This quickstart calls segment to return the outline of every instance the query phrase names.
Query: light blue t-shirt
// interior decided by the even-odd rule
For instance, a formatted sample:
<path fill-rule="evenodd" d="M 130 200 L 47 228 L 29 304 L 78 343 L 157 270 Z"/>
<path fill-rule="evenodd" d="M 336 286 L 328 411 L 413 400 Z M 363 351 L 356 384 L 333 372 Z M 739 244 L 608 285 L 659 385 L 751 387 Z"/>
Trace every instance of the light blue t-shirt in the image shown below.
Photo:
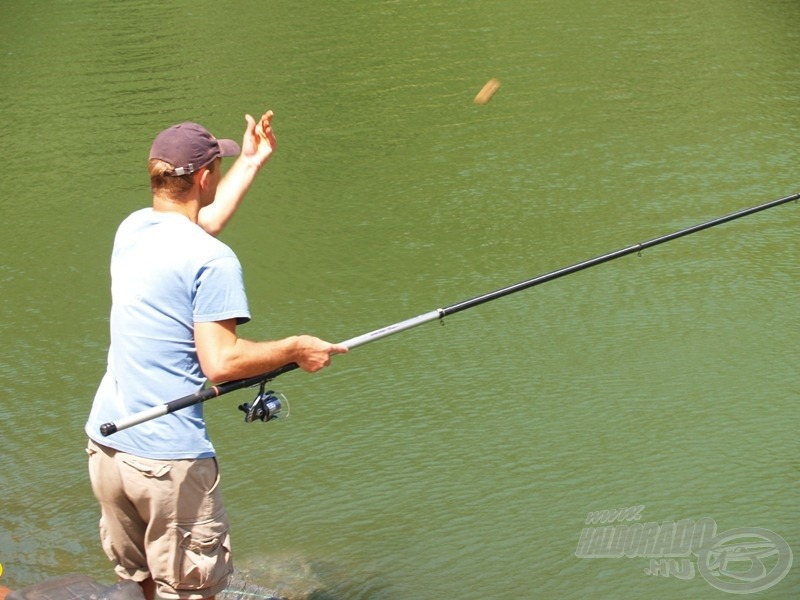
<path fill-rule="evenodd" d="M 201 371 L 194 340 L 194 323 L 218 321 L 235 318 L 242 324 L 250 319 L 240 263 L 231 249 L 184 216 L 177 213 L 155 211 L 149 208 L 137 211 L 124 220 L 117 231 L 111 260 L 112 304 L 110 321 L 111 339 L 106 373 L 97 391 L 85 430 L 88 436 L 99 443 L 131 454 L 154 459 L 204 458 L 214 456 L 214 448 L 208 437 L 201 403 L 137 425 L 105 437 L 100 434 L 100 426 L 196 392 L 206 384 L 206 378 Z"/>

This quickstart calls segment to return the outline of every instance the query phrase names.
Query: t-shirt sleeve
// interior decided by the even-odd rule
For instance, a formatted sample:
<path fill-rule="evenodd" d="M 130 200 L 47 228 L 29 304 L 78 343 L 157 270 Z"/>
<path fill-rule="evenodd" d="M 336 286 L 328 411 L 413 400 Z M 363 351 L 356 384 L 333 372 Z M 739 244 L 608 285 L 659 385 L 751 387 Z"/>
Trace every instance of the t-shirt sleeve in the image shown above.
<path fill-rule="evenodd" d="M 246 323 L 251 317 L 245 291 L 241 265 L 236 257 L 220 257 L 205 264 L 195 281 L 193 304 L 193 314 L 194 322 L 210 322 L 226 320 L 233 318 L 237 319 L 238 324 Z"/>

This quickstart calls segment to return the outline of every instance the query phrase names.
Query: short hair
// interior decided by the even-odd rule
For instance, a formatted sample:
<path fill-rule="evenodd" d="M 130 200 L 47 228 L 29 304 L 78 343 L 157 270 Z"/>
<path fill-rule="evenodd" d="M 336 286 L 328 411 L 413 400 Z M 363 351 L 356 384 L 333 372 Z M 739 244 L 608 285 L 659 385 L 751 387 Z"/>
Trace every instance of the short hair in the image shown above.
<path fill-rule="evenodd" d="M 175 166 L 159 159 L 150 159 L 149 164 L 150 186 L 153 194 L 164 193 L 171 197 L 179 198 L 187 194 L 193 185 L 194 174 L 176 175 L 169 175 L 175 168 Z M 217 160 L 215 160 L 205 166 L 209 171 L 213 172 L 216 167 Z"/>
<path fill-rule="evenodd" d="M 151 159 L 149 162 L 150 186 L 153 194 L 164 193 L 171 197 L 180 197 L 185 195 L 191 188 L 193 184 L 193 176 L 190 174 L 179 176 L 174 176 L 167 174 L 175 169 L 174 165 L 158 159 Z"/>

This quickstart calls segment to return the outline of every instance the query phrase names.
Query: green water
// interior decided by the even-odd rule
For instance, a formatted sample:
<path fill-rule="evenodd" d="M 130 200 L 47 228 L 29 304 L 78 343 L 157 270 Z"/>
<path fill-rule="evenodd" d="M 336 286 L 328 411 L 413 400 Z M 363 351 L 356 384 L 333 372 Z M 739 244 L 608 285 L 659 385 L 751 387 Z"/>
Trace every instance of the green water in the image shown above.
<path fill-rule="evenodd" d="M 279 148 L 223 237 L 242 260 L 254 319 L 240 333 L 256 339 L 308 332 L 339 341 L 557 268 L 797 191 L 797 141 L 800 134 L 800 5 L 791 0 L 755 1 L 577 0 L 261 2 L 54 1 L 23 3 L 0 1 L 0 142 L 3 146 L 0 353 L 0 585 L 18 588 L 74 571 L 112 582 L 114 578 L 98 542 L 97 512 L 85 468 L 83 424 L 105 364 L 109 302 L 108 256 L 116 226 L 128 213 L 149 203 L 145 161 L 153 135 L 173 122 L 196 119 L 220 136 L 240 138 L 245 114 L 274 109 Z M 206 404 L 206 415 L 219 454 L 238 567 L 264 590 L 286 579 L 336 599 L 531 598 L 730 598 L 702 577 L 692 554 L 693 578 L 652 573 L 650 557 L 589 558 L 578 548 L 590 512 L 642 506 L 639 523 L 714 519 L 719 533 L 746 527 L 772 531 L 800 555 L 797 365 L 800 207 L 792 203 L 543 285 L 352 351 L 321 374 L 290 373 L 273 382 L 292 402 L 286 422 L 246 425 L 235 406 L 252 398 L 246 390 Z M 754 598 L 799 598 L 800 567 L 794 565 L 782 580 Z M 503 86 L 485 107 L 471 101 L 490 76 Z"/>

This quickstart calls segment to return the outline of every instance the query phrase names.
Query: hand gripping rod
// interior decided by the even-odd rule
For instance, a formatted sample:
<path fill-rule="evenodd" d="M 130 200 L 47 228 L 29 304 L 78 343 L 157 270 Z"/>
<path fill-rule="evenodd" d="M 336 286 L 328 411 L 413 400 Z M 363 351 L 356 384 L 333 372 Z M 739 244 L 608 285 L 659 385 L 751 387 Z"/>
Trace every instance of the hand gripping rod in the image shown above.
<path fill-rule="evenodd" d="M 751 207 L 658 237 L 592 258 L 488 293 L 419 315 L 349 339 L 340 343 L 350 349 L 381 339 L 471 308 L 479 305 L 565 276 L 634 253 L 725 223 L 799 199 L 800 192 L 792 195 Z M 265 374 L 220 384 L 129 416 L 118 421 L 104 424 L 99 428 L 104 437 L 119 431 L 141 423 L 243 388 L 252 387 L 271 380 L 280 375 L 298 368 L 298 364 L 290 363 Z"/>

